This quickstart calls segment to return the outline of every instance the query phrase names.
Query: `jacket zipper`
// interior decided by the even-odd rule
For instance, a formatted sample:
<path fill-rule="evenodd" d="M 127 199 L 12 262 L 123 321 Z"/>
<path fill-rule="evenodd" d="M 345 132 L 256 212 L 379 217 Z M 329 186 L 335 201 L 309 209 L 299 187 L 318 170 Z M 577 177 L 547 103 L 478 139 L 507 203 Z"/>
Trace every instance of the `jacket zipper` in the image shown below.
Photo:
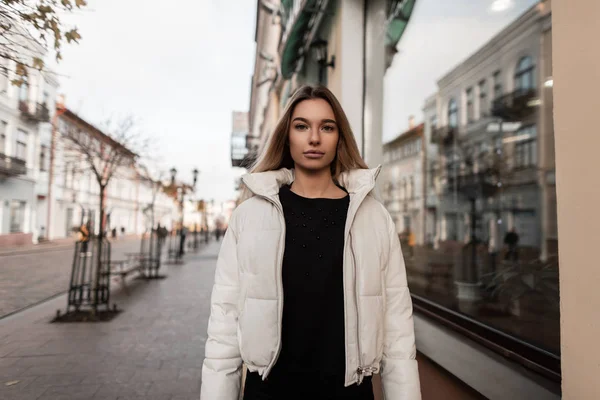
<path fill-rule="evenodd" d="M 285 219 L 283 211 L 281 207 L 277 202 L 270 198 L 265 196 L 260 196 L 273 204 L 277 209 L 280 215 L 282 221 L 282 237 L 283 245 L 279 246 L 279 250 L 277 278 L 279 282 L 280 302 L 279 311 L 279 334 L 277 350 L 274 358 L 271 363 L 267 368 L 263 376 L 263 381 L 267 377 L 277 361 L 281 351 L 281 331 L 282 327 L 281 325 L 283 310 L 283 304 L 284 298 L 282 276 L 283 253 L 285 250 L 285 242 L 286 232 Z"/>
<path fill-rule="evenodd" d="M 354 246 L 351 231 L 349 234 L 351 255 L 352 253 L 353 266 L 355 290 L 355 298 L 357 321 L 357 344 L 358 358 L 357 379 L 358 377 L 357 385 L 360 385 L 362 383 L 363 379 L 364 368 L 362 366 L 361 338 L 360 332 L 361 328 L 360 318 L 359 301 L 358 269 L 354 250 Z"/>

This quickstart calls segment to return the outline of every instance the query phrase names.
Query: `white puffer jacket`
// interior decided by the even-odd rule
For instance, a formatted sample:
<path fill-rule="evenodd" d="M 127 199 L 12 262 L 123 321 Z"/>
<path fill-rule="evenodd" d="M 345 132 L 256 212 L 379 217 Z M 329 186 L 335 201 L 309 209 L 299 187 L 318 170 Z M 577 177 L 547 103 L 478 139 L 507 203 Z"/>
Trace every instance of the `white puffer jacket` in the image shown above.
<path fill-rule="evenodd" d="M 285 236 L 285 224 L 282 207 L 278 195 L 280 186 L 294 182 L 293 170 L 282 170 L 245 175 L 242 180 L 254 196 L 244 202 L 234 211 L 219 254 L 212 297 L 205 358 L 202 374 L 201 400 L 238 400 L 241 383 L 241 367 L 244 362 L 250 371 L 258 371 L 265 379 L 275 364 L 281 348 L 281 324 L 284 297 L 281 278 Z M 369 170 L 353 170 L 342 174 L 339 182 L 351 195 L 345 231 L 344 276 L 346 339 L 346 386 L 362 381 L 363 377 L 381 372 L 385 400 L 416 400 L 421 398 L 415 346 L 411 299 L 407 285 L 405 266 L 393 221 L 383 206 L 372 194 L 380 168 Z"/>

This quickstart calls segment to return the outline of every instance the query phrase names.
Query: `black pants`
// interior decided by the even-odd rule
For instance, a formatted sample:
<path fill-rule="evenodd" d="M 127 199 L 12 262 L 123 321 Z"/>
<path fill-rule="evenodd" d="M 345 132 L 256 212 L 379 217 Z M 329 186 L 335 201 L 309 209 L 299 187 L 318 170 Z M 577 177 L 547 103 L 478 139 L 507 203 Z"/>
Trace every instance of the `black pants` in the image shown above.
<path fill-rule="evenodd" d="M 304 378 L 293 376 L 287 379 L 283 378 L 268 379 L 264 382 L 258 373 L 249 372 L 246 377 L 243 400 L 310 400 L 314 399 L 325 400 L 374 400 L 374 397 L 371 377 L 365 377 L 361 385 L 352 385 L 348 387 L 343 387 L 343 380 L 323 379 L 313 376 Z"/>

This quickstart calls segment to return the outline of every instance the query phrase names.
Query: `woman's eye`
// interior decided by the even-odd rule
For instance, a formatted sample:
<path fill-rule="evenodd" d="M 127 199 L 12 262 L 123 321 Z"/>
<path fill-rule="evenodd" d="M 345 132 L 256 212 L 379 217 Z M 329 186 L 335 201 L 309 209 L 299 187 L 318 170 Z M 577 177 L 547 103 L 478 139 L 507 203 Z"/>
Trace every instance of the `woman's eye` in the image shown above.
<path fill-rule="evenodd" d="M 324 126 L 323 129 L 325 132 L 332 132 L 336 129 L 334 128 L 336 127 L 332 126 L 327 125 L 329 126 Z"/>
<path fill-rule="evenodd" d="M 300 130 L 304 130 L 308 128 L 307 125 L 303 124 L 297 124 L 296 126 L 295 124 L 295 129 Z"/>

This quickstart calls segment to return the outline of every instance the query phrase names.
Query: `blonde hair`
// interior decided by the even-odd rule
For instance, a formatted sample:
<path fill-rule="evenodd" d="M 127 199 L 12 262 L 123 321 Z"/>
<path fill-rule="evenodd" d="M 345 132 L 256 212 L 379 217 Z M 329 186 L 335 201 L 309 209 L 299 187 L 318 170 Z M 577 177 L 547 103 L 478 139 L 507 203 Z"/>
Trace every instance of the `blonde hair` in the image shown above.
<path fill-rule="evenodd" d="M 310 86 L 306 85 L 297 89 L 291 97 L 266 146 L 254 165 L 250 169 L 251 173 L 271 171 L 286 168 L 290 169 L 294 167 L 294 162 L 292 158 L 288 144 L 288 138 L 291 121 L 295 107 L 301 102 L 306 100 L 321 99 L 326 101 L 332 108 L 338 128 L 339 136 L 337 154 L 331 164 L 331 171 L 333 179 L 337 182 L 341 173 L 353 169 L 368 169 L 361 156 L 347 117 L 335 95 L 328 88 L 321 86 Z"/>

